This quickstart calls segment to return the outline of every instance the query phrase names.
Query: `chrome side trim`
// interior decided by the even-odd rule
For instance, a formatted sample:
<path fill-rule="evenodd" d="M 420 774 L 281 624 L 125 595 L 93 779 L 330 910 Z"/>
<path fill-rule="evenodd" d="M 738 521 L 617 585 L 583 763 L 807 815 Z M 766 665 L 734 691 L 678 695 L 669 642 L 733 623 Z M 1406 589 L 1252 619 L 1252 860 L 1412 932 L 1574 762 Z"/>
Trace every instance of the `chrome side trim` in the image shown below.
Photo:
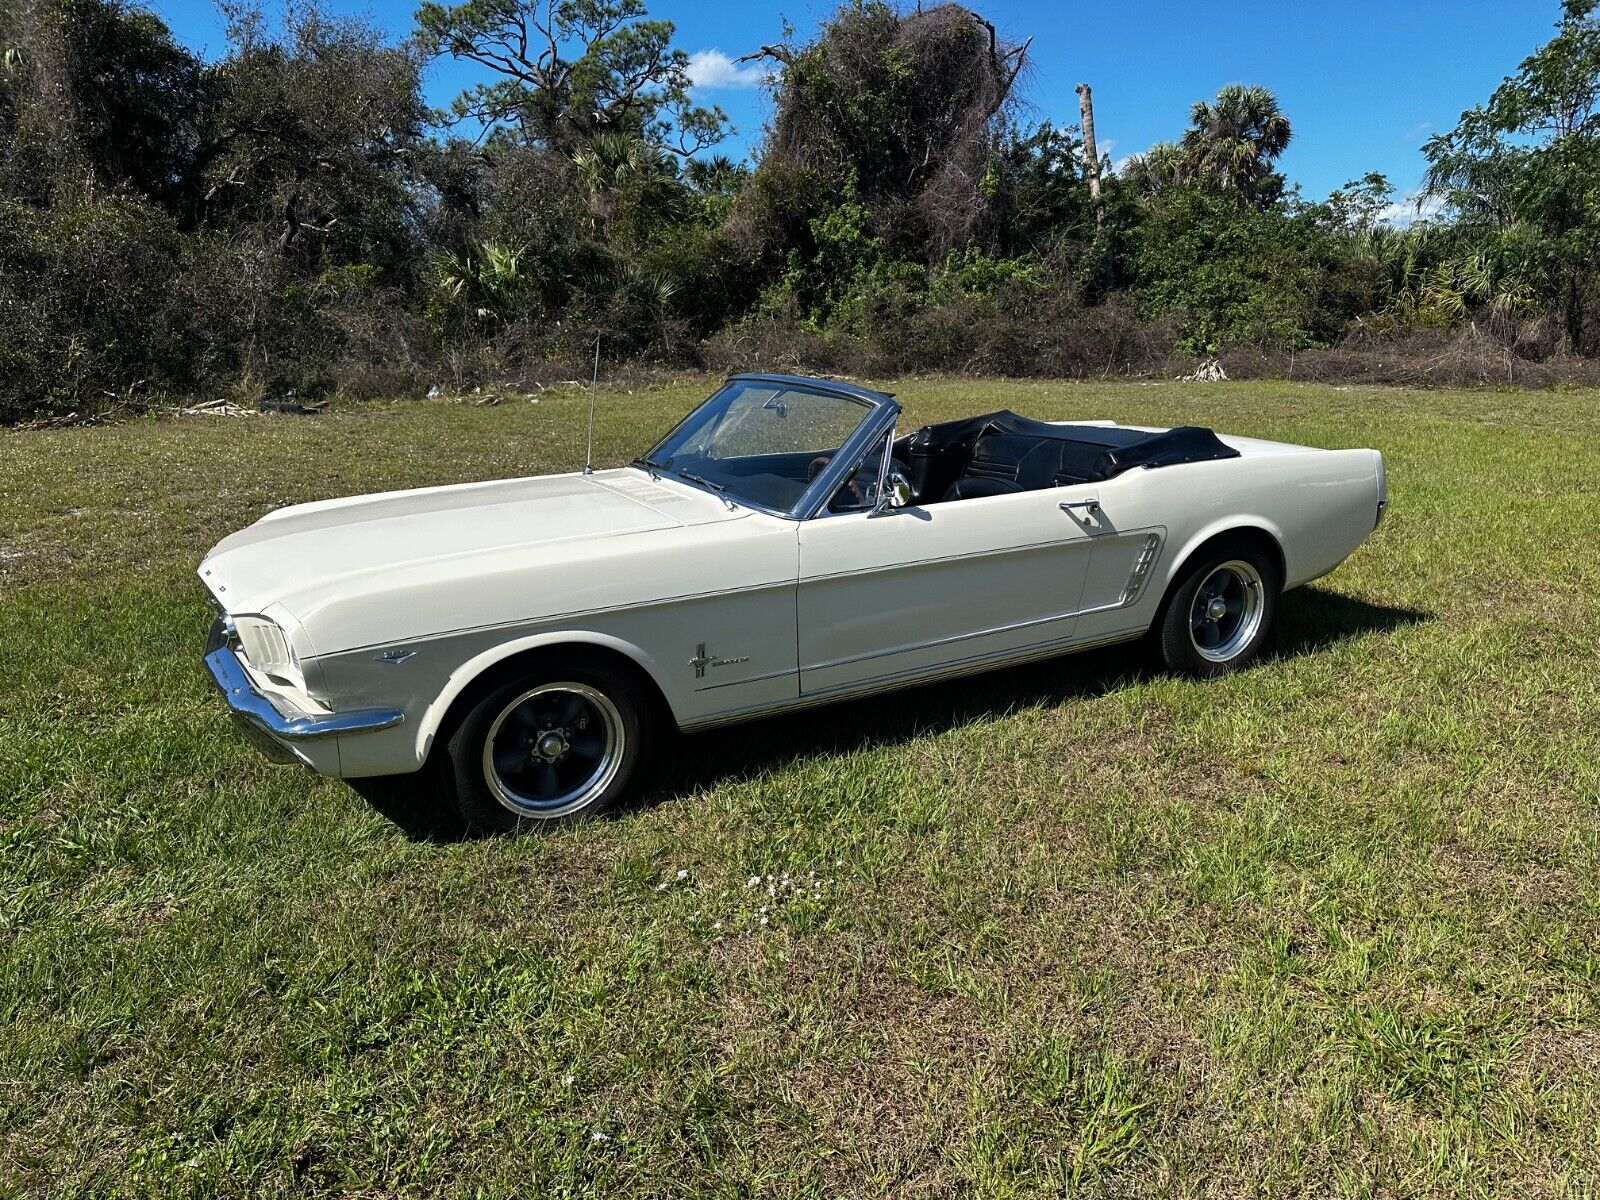
<path fill-rule="evenodd" d="M 791 576 L 762 583 L 640 599 L 618 604 L 532 616 L 521 616 L 500 622 L 442 630 L 408 637 L 405 645 L 422 645 L 453 638 L 505 631 L 534 633 L 552 627 L 661 606 L 683 604 L 735 595 L 749 595 L 776 590 L 794 591 L 797 581 Z M 863 568 L 808 577 L 806 583 L 816 583 L 881 572 L 911 570 L 945 563 L 1052 549 L 1075 539 L 1064 538 L 1053 541 L 1010 545 L 966 555 L 952 555 L 885 563 Z M 328 651 L 305 663 L 308 668 L 321 660 L 393 647 L 394 641 L 380 641 Z M 1109 605 L 1062 615 L 1084 616 L 1127 606 L 1132 602 L 1119 598 Z M 850 513 L 839 517 L 860 516 L 864 513 Z M 1136 529 L 1128 534 L 1144 532 Z"/>
<path fill-rule="evenodd" d="M 745 686 L 750 684 L 768 681 L 775 678 L 794 677 L 798 674 L 796 668 L 786 667 L 756 675 L 742 678 L 710 683 L 695 689 L 699 693 L 716 691 L 721 688 Z M 694 665 L 692 659 L 690 665 Z"/>
<path fill-rule="evenodd" d="M 394 709 L 361 709 L 323 715 L 303 714 L 285 715 L 254 685 L 231 646 L 223 645 L 205 655 L 205 665 L 236 719 L 276 739 L 295 741 L 388 728 L 404 722 L 404 712 Z"/>
<path fill-rule="evenodd" d="M 1048 551 L 1075 543 L 1090 544 L 1082 535 L 1062 537 L 1046 541 L 1037 541 L 1006 545 L 979 551 L 901 560 L 846 570 L 806 576 L 803 583 L 812 584 L 894 571 L 907 571 L 954 562 L 965 562 L 1023 553 Z M 1016 497 L 1008 495 L 1000 497 L 988 497 L 983 499 L 1011 499 Z M 863 514 L 853 513 L 840 516 L 858 516 Z M 1111 535 L 1090 535 L 1102 537 Z"/>
<path fill-rule="evenodd" d="M 1130 606 L 1137 601 L 1157 557 L 1162 538 L 1156 533 L 1147 534 L 1124 589 L 1120 603 L 1122 607 Z"/>
<path fill-rule="evenodd" d="M 842 701 L 881 690 L 890 691 L 919 684 L 964 676 L 1137 639 L 1147 632 L 1146 625 L 1078 641 L 1070 638 L 1035 644 L 1020 650 L 990 654 L 886 676 L 754 707 L 728 710 L 679 725 L 683 731 L 697 731 L 780 713 Z"/>
<path fill-rule="evenodd" d="M 889 658 L 926 649 L 956 644 L 982 638 L 993 637 L 1052 623 L 1077 621 L 1078 614 L 1076 610 L 1035 617 L 1003 625 L 905 644 L 890 648 L 802 665 L 801 672 L 827 670 L 879 658 Z"/>
<path fill-rule="evenodd" d="M 566 611 L 546 615 L 514 618 L 507 621 L 444 630 L 408 638 L 405 643 L 423 645 L 455 637 L 468 636 L 505 630 L 535 632 L 549 625 L 582 622 L 594 617 L 607 616 L 665 605 L 680 604 L 735 595 L 747 595 L 776 590 L 794 591 L 796 580 L 791 577 L 771 582 L 633 601 L 621 604 Z M 313 661 L 364 652 L 388 645 L 394 642 L 374 642 L 339 650 L 328 651 Z M 576 625 L 574 631 L 581 631 L 583 625 Z"/>

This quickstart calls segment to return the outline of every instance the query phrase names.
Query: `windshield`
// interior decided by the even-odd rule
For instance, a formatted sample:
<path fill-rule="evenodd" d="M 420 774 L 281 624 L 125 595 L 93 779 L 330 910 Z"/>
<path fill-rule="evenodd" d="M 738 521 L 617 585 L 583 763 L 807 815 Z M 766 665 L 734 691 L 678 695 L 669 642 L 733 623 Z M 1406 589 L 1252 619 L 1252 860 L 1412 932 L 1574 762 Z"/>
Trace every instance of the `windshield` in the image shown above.
<path fill-rule="evenodd" d="M 770 380 L 734 380 L 702 405 L 635 465 L 669 474 L 736 499 L 785 514 L 793 510 L 806 490 L 873 410 L 867 401 Z"/>

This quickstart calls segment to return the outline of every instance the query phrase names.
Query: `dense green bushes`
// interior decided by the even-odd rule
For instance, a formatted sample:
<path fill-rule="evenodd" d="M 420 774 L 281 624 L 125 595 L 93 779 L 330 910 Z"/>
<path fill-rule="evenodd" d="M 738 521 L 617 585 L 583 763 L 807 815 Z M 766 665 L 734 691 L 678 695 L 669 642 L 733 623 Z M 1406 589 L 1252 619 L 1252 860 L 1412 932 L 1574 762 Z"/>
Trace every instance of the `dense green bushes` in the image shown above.
<path fill-rule="evenodd" d="M 1444 213 L 1401 229 L 1385 221 L 1394 193 L 1374 175 L 1308 203 L 1274 167 L 1292 128 L 1264 88 L 1232 86 L 1193 108 L 1189 130 L 1102 177 L 1096 201 L 1075 128 L 1016 126 L 1014 86 L 1027 57 L 977 14 L 949 3 L 904 13 L 876 1 L 842 7 L 811 42 L 767 46 L 775 110 L 760 160 L 746 168 L 710 152 L 726 130 L 721 113 L 692 103 L 686 58 L 638 0 L 587 0 L 581 5 L 423 5 L 417 39 L 394 46 L 364 24 L 292 8 L 280 22 L 234 7 L 227 53 L 206 63 L 175 42 L 158 17 L 117 0 L 0 0 L 0 421 L 211 391 L 254 397 L 339 391 L 360 395 L 569 372 L 601 336 L 608 356 L 734 367 L 762 364 L 878 372 L 937 370 L 1070 374 L 1165 370 L 1181 356 L 1226 354 L 1243 371 L 1273 370 L 1287 355 L 1331 373 L 1375 345 L 1423 347 L 1443 378 L 1518 377 L 1517 365 L 1600 352 L 1600 35 L 1591 0 L 1567 0 L 1558 34 L 1453 132 L 1429 142 L 1430 186 Z M 419 82 L 429 54 L 456 54 L 490 70 L 443 118 L 425 108 Z M 525 26 L 554 48 L 551 62 L 506 57 L 504 34 Z"/>
<path fill-rule="evenodd" d="M 153 382 L 180 388 L 195 381 L 190 368 L 203 360 L 194 339 L 205 335 L 182 285 L 191 249 L 165 214 L 134 197 L 115 195 L 47 209 L 7 201 L 0 213 L 0 413 L 19 417 L 35 406 L 71 406 L 110 395 L 136 393 Z"/>

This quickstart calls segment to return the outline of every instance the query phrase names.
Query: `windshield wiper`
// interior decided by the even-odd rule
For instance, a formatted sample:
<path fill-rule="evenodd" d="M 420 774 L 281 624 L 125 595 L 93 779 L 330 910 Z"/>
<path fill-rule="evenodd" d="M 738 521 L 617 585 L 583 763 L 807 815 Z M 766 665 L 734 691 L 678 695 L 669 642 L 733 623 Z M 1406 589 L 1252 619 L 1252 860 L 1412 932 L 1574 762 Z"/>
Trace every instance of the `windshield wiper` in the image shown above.
<path fill-rule="evenodd" d="M 685 471 L 677 472 L 681 478 L 700 484 L 719 493 L 727 492 L 726 486 L 709 480 L 699 475 Z"/>
<path fill-rule="evenodd" d="M 699 485 L 719 495 L 725 505 L 732 509 L 737 506 L 724 494 L 727 490 L 726 486 L 691 472 L 671 468 L 669 459 L 667 463 L 661 463 L 647 456 L 642 456 L 633 460 L 631 465 L 646 470 L 653 480 L 659 480 L 661 472 L 670 472 L 676 477 Z"/>
<path fill-rule="evenodd" d="M 642 456 L 634 459 L 630 465 L 643 469 L 649 474 L 652 479 L 659 479 L 658 472 L 667 469 L 665 465 L 648 456 Z"/>
<path fill-rule="evenodd" d="M 713 491 L 727 508 L 731 511 L 737 510 L 737 505 L 725 494 L 727 490 L 726 486 L 707 479 L 702 476 L 682 470 L 676 472 L 677 477 L 702 486 Z"/>

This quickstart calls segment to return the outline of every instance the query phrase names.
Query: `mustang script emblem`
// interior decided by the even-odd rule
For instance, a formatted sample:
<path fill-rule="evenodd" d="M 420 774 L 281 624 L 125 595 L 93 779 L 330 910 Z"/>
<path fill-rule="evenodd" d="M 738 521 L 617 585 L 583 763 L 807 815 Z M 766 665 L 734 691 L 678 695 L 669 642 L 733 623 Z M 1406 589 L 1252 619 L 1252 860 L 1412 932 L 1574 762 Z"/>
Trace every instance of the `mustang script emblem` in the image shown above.
<path fill-rule="evenodd" d="M 692 667 L 696 678 L 704 678 L 707 667 L 719 667 L 749 662 L 749 655 L 730 658 L 717 658 L 708 654 L 706 644 L 702 643 L 697 646 L 696 656 L 687 663 Z"/>

